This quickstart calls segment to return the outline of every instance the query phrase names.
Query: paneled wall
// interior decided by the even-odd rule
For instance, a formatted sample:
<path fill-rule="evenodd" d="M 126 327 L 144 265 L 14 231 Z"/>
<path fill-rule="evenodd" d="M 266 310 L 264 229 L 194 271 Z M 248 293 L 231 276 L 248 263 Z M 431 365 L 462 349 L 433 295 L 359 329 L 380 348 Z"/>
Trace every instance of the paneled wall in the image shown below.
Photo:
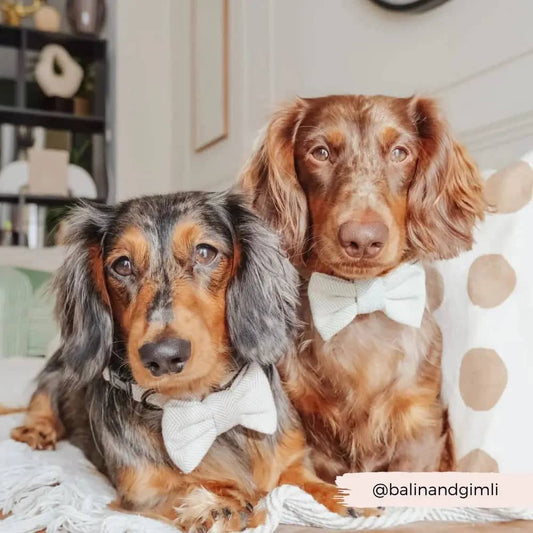
<path fill-rule="evenodd" d="M 110 69 L 112 87 L 110 107 L 113 123 L 112 140 L 112 171 L 116 175 L 114 198 L 120 200 L 139 195 L 169 192 L 176 189 L 177 183 L 172 166 L 172 154 L 174 147 L 172 136 L 172 111 L 175 101 L 172 83 L 172 72 L 175 67 L 170 37 L 174 31 L 174 24 L 171 20 L 171 6 L 176 0 L 155 0 L 148 2 L 142 0 L 108 1 L 110 40 Z"/>
<path fill-rule="evenodd" d="M 533 146 L 533 33 L 530 28 L 533 17 L 533 2 L 529 0 L 452 0 L 429 12 L 421 14 L 397 14 L 384 11 L 367 0 L 230 0 L 230 133 L 227 139 L 200 153 L 191 150 L 191 0 L 153 0 L 160 9 L 152 10 L 143 19 L 145 1 L 129 0 L 124 8 L 124 20 L 118 20 L 118 46 L 134 47 L 125 54 L 125 65 L 118 64 L 117 123 L 121 125 L 117 139 L 119 197 L 129 194 L 129 180 L 151 179 L 133 187 L 135 193 L 153 188 L 159 191 L 181 188 L 222 188 L 231 183 L 250 149 L 258 131 L 276 105 L 296 95 L 309 96 L 331 93 L 383 93 L 403 96 L 418 92 L 435 95 L 442 101 L 454 130 L 473 152 L 483 168 L 499 166 Z M 143 44 L 151 53 L 138 50 Z M 125 93 L 126 102 L 119 102 Z"/>

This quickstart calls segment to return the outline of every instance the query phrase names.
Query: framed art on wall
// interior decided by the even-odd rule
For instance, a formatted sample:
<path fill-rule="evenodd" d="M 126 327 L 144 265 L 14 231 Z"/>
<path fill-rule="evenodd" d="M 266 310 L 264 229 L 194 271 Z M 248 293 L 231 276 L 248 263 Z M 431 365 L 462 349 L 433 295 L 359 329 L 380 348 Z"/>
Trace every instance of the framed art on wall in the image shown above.
<path fill-rule="evenodd" d="M 196 152 L 204 150 L 227 137 L 229 128 L 228 75 L 228 24 L 229 4 L 228 0 L 193 0 L 192 9 L 192 22 L 191 26 L 192 50 L 192 109 L 193 145 Z"/>

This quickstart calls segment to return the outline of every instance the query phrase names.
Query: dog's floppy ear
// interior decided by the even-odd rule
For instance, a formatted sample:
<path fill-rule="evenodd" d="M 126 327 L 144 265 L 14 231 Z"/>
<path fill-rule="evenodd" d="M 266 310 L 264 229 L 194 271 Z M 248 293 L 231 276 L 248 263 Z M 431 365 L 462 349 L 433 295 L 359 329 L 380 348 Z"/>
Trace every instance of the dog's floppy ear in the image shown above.
<path fill-rule="evenodd" d="M 69 248 L 67 255 L 54 280 L 54 287 L 56 294 L 56 316 L 60 325 L 61 335 L 60 357 L 68 370 L 71 378 L 82 383 L 86 383 L 93 379 L 106 367 L 112 349 L 113 337 L 113 322 L 103 269 L 102 243 L 112 216 L 112 208 L 105 206 L 94 206 L 86 204 L 74 209 L 66 221 L 67 229 L 65 241 Z"/>
<path fill-rule="evenodd" d="M 230 338 L 237 357 L 244 361 L 255 361 L 265 365 L 274 363 L 287 351 L 295 336 L 297 320 L 296 316 L 298 297 L 298 274 L 282 251 L 277 234 L 271 230 L 255 215 L 242 205 L 242 198 L 231 194 L 227 199 L 227 207 L 234 237 L 234 271 L 226 296 L 227 319 Z"/>
<path fill-rule="evenodd" d="M 420 251 L 420 255 L 425 259 L 442 259 L 454 257 L 461 251 L 470 249 L 473 243 L 473 231 L 477 220 L 483 219 L 486 206 L 483 197 L 483 183 L 477 167 L 465 150 L 453 138 L 434 101 L 430 99 L 414 96 L 409 103 L 411 116 L 416 128 L 420 146 L 416 172 L 410 185 L 408 194 L 407 234 L 412 248 Z"/>
<path fill-rule="evenodd" d="M 255 148 L 242 173 L 240 183 L 242 191 L 251 198 L 253 208 L 277 230 L 282 237 L 285 248 L 293 259 L 299 258 L 303 251 L 308 223 L 307 202 L 297 176 L 294 160 L 294 144 L 296 132 L 308 106 L 305 100 L 297 99 L 278 110 L 272 118 L 263 137 Z"/>

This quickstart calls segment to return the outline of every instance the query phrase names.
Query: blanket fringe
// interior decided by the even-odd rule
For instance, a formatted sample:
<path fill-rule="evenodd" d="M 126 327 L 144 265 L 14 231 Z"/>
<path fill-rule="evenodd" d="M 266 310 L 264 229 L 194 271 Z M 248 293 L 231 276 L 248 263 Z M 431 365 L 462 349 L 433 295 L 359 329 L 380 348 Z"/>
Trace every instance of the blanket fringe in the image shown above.
<path fill-rule="evenodd" d="M 44 529 L 49 533 L 95 533 L 145 533 L 176 533 L 176 529 L 168 524 L 137 515 L 123 513 L 110 509 L 108 505 L 117 496 L 109 483 L 82 455 L 81 451 L 67 443 L 60 443 L 56 452 L 35 452 L 22 443 L 7 440 L 0 442 L 0 509 L 5 517 L 0 523 L 0 533 L 32 533 Z M 387 510 L 382 516 L 365 518 L 342 517 L 331 512 L 298 487 L 283 485 L 273 490 L 260 504 L 266 511 L 266 523 L 249 531 L 255 533 L 272 533 L 282 523 L 323 528 L 367 530 L 397 526 L 424 520 L 429 521 L 486 522 L 522 519 L 533 519 L 533 509 L 485 509 L 465 508 L 443 509 L 409 508 L 395 508 Z"/>

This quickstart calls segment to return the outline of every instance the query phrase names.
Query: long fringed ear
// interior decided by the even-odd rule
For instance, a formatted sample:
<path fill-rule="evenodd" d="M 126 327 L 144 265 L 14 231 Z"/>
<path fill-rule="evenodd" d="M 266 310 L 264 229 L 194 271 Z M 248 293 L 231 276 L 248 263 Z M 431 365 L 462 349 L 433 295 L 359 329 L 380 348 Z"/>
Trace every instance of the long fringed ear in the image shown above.
<path fill-rule="evenodd" d="M 275 363 L 289 348 L 294 339 L 297 324 L 298 276 L 296 271 L 282 251 L 277 235 L 264 224 L 261 220 L 242 205 L 242 198 L 230 194 L 227 199 L 227 209 L 234 233 L 235 260 L 234 273 L 226 294 L 226 312 L 230 339 L 237 357 L 244 361 L 255 361 L 263 365 Z"/>
<path fill-rule="evenodd" d="M 240 183 L 242 191 L 251 198 L 254 210 L 281 234 L 286 250 L 293 259 L 300 257 L 303 251 L 308 223 L 307 202 L 297 176 L 294 160 L 294 144 L 296 132 L 307 108 L 305 100 L 297 99 L 278 111 L 272 118 L 262 139 L 254 150 L 241 175 Z"/>
<path fill-rule="evenodd" d="M 100 374 L 107 364 L 112 349 L 113 339 L 113 324 L 110 304 L 105 282 L 102 254 L 102 243 L 112 215 L 112 207 L 85 205 L 74 209 L 67 221 L 66 243 L 69 247 L 66 259 L 53 280 L 56 294 L 56 314 L 61 330 L 61 345 L 59 349 L 59 355 L 69 373 L 70 378 L 79 383 L 87 383 Z"/>
<path fill-rule="evenodd" d="M 425 259 L 442 259 L 454 257 L 461 251 L 470 249 L 473 243 L 473 231 L 477 220 L 483 219 L 486 206 L 483 196 L 483 183 L 475 164 L 465 150 L 452 137 L 446 122 L 442 119 L 434 101 L 426 98 L 413 97 L 409 103 L 411 116 L 416 128 L 420 144 L 420 151 L 415 175 L 411 183 L 408 193 L 407 235 L 412 248 L 419 251 L 418 255 Z"/>

